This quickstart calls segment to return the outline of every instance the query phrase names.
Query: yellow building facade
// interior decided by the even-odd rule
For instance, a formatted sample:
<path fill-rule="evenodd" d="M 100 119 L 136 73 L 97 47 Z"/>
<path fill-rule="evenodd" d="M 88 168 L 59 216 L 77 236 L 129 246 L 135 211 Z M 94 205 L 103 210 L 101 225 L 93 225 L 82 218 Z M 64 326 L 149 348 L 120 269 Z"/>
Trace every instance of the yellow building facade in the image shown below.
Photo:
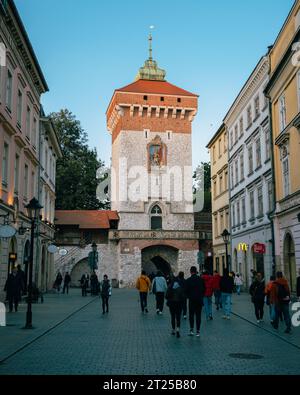
<path fill-rule="evenodd" d="M 300 45 L 300 0 L 296 0 L 269 54 L 270 58 L 270 80 L 266 88 L 265 93 L 270 100 L 272 120 L 273 148 L 273 167 L 275 183 L 275 193 L 276 199 L 273 216 L 274 225 L 276 268 L 282 270 L 289 281 L 291 288 L 295 292 L 297 272 L 300 268 L 300 166 L 299 162 L 300 150 Z"/>
<path fill-rule="evenodd" d="M 229 215 L 229 201 L 228 178 L 228 156 L 227 133 L 225 125 L 223 123 L 208 144 L 207 147 L 210 151 L 211 171 L 211 183 L 212 205 L 212 219 L 213 241 L 213 256 L 214 270 L 218 271 L 222 274 L 224 269 L 226 266 L 226 255 L 224 242 L 221 235 L 224 229 L 230 229 Z"/>

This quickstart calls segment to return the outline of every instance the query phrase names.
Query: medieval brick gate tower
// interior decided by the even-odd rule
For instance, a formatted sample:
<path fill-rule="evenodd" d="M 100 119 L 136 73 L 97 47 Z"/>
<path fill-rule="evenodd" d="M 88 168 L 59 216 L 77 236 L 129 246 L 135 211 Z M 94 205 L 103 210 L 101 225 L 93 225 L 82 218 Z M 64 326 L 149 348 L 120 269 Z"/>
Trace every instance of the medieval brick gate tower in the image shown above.
<path fill-rule="evenodd" d="M 117 211 L 120 218 L 118 230 L 111 230 L 109 234 L 110 243 L 115 244 L 117 249 L 117 269 L 120 287 L 132 286 L 141 270 L 145 269 L 148 274 L 160 270 L 166 274 L 177 273 L 181 270 L 188 274 L 190 266 L 196 264 L 198 248 L 198 232 L 194 232 L 194 223 L 192 189 L 192 153 L 191 144 L 192 122 L 197 112 L 198 96 L 171 84 L 165 80 L 165 71 L 159 68 L 152 57 L 152 38 L 150 34 L 149 41 L 149 57 L 138 73 L 135 82 L 115 91 L 107 110 L 107 127 L 112 136 L 112 174 L 111 189 L 112 209 Z"/>

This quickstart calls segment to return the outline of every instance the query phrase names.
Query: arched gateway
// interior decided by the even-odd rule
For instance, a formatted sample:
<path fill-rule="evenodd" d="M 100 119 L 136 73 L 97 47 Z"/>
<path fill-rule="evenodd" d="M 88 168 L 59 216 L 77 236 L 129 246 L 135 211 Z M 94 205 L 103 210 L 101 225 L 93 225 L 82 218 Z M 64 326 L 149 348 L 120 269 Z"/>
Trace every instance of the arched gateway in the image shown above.
<path fill-rule="evenodd" d="M 160 245 L 156 245 L 158 246 L 153 246 L 147 247 L 142 250 L 142 269 L 146 271 L 148 274 L 155 273 L 159 270 L 165 275 L 176 274 L 178 270 L 178 249 L 170 246 Z"/>

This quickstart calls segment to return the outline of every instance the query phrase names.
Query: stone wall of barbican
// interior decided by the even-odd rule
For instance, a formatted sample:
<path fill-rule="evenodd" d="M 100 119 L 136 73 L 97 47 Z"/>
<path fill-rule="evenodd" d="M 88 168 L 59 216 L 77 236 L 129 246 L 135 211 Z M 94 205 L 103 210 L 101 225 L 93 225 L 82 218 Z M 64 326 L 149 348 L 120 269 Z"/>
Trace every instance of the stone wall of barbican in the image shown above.
<path fill-rule="evenodd" d="M 192 162 L 191 141 L 191 135 L 171 133 L 169 140 L 167 133 L 150 132 L 147 137 L 140 131 L 122 131 L 113 145 L 112 156 L 112 165 L 116 175 L 115 180 L 112 184 L 112 209 L 120 211 L 121 221 L 118 228 L 128 228 L 122 222 L 122 212 L 128 212 L 145 213 L 145 216 L 140 216 L 140 223 L 135 221 L 135 228 L 140 229 L 149 229 L 149 219 L 147 210 L 139 195 L 135 194 L 135 190 L 133 186 L 138 187 L 135 179 L 139 174 L 132 174 L 132 180 L 126 181 L 130 170 L 133 171 L 133 166 L 141 166 L 145 169 L 145 173 L 148 174 L 148 158 L 147 145 L 158 135 L 167 148 L 167 166 L 171 169 L 178 166 L 180 163 L 179 169 L 182 176 L 186 192 L 183 193 L 182 183 L 178 182 L 181 188 L 174 188 L 171 182 L 171 199 L 174 200 L 174 196 L 178 201 L 170 204 L 169 212 L 174 214 L 179 213 L 176 220 L 175 218 L 169 219 L 165 217 L 166 223 L 170 222 L 169 229 L 172 225 L 176 229 L 181 229 L 181 222 L 185 227 L 185 220 L 189 225 L 189 229 L 193 228 L 193 219 L 190 214 L 181 214 L 187 212 L 191 213 L 192 189 L 192 167 L 188 171 L 183 168 L 190 166 Z M 158 186 L 154 185 L 151 195 L 154 201 L 163 195 Z M 163 180 L 162 175 L 163 169 L 158 173 L 158 179 L 159 183 Z M 168 195 L 169 188 L 166 188 L 166 183 L 162 182 L 165 189 L 165 195 Z M 149 189 L 152 182 L 149 176 L 148 183 Z M 164 205 L 165 214 L 168 213 L 167 205 Z M 122 162 L 122 158 L 126 158 L 126 164 Z M 183 219 L 185 215 L 187 219 Z"/>

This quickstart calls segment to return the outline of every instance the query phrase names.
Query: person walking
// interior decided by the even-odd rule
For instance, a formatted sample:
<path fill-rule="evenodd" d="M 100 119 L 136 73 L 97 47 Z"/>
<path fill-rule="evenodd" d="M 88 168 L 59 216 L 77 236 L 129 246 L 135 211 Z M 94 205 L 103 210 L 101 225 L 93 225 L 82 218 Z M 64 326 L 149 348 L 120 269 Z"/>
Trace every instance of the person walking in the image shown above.
<path fill-rule="evenodd" d="M 93 296 L 97 295 L 98 283 L 98 279 L 97 275 L 94 270 L 93 273 L 92 273 L 90 278 L 91 292 L 91 296 Z"/>
<path fill-rule="evenodd" d="M 205 290 L 204 280 L 197 275 L 197 268 L 193 265 L 190 270 L 191 276 L 186 280 L 186 284 L 185 291 L 186 295 L 189 300 L 189 312 L 190 332 L 190 336 L 194 336 L 194 318 L 196 317 L 196 337 L 200 337 L 201 315 L 203 303 L 203 299 Z"/>
<path fill-rule="evenodd" d="M 229 274 L 228 269 L 225 269 L 222 277 L 220 283 L 220 287 L 222 303 L 223 310 L 224 314 L 222 318 L 230 320 L 231 309 L 231 305 L 232 295 L 234 287 L 234 282 L 233 277 Z"/>
<path fill-rule="evenodd" d="M 182 312 L 183 302 L 185 298 L 185 292 L 182 286 L 182 281 L 178 278 L 173 278 L 172 283 L 168 287 L 166 294 L 167 304 L 169 308 L 171 317 L 171 322 L 172 330 L 171 335 L 176 335 L 178 339 L 180 336 L 180 332 L 181 316 Z"/>
<path fill-rule="evenodd" d="M 66 272 L 64 279 L 63 292 L 64 295 L 66 290 L 68 295 L 69 292 L 69 288 L 71 280 L 71 275 L 70 277 L 69 272 Z"/>
<path fill-rule="evenodd" d="M 26 279 L 25 272 L 21 269 L 21 265 L 19 263 L 17 266 L 17 274 L 20 278 L 21 282 L 21 292 L 24 296 L 26 289 Z"/>
<path fill-rule="evenodd" d="M 255 310 L 255 315 L 257 320 L 257 324 L 263 321 L 264 311 L 265 288 L 265 282 L 261 273 L 257 273 L 256 278 L 253 282 L 250 287 L 250 292 L 252 303 L 254 304 Z"/>
<path fill-rule="evenodd" d="M 88 280 L 85 274 L 83 274 L 81 278 L 80 283 L 82 291 L 82 296 L 87 296 Z"/>
<path fill-rule="evenodd" d="M 265 291 L 266 299 L 266 303 L 269 307 L 269 312 L 271 325 L 274 321 L 275 317 L 275 305 L 272 300 L 272 303 L 271 300 L 271 291 L 275 280 L 275 276 L 270 276 L 270 280 L 266 286 Z"/>
<path fill-rule="evenodd" d="M 63 278 L 60 272 L 58 272 L 56 277 L 54 285 L 58 292 L 59 294 L 61 287 L 61 283 L 62 285 Z"/>
<path fill-rule="evenodd" d="M 166 280 L 161 271 L 158 271 L 155 278 L 153 279 L 152 288 L 152 292 L 155 294 L 156 298 L 156 313 L 160 315 L 161 315 L 163 311 L 164 305 L 165 294 L 167 290 L 167 284 Z"/>
<path fill-rule="evenodd" d="M 220 306 L 222 309 L 221 296 L 220 285 L 221 277 L 218 271 L 214 271 L 212 284 L 215 300 L 216 309 L 219 310 Z"/>
<path fill-rule="evenodd" d="M 107 275 L 106 274 L 103 276 L 103 280 L 100 284 L 100 290 L 102 301 L 102 310 L 103 310 L 102 314 L 108 313 L 109 311 L 109 298 L 111 295 L 111 285 Z"/>
<path fill-rule="evenodd" d="M 206 316 L 206 320 L 208 321 L 213 319 L 212 312 L 212 305 L 213 285 L 213 277 L 207 272 L 209 271 L 204 271 L 202 276 L 201 276 L 204 281 L 205 289 L 203 300 Z"/>
<path fill-rule="evenodd" d="M 150 280 L 147 276 L 145 270 L 142 270 L 141 275 L 137 280 L 136 283 L 136 288 L 138 289 L 140 297 L 140 302 L 142 313 L 148 313 L 147 302 L 148 293 L 150 289 L 151 285 L 151 281 Z"/>
<path fill-rule="evenodd" d="M 14 307 L 16 313 L 18 310 L 18 305 L 21 299 L 22 283 L 21 277 L 19 276 L 18 275 L 17 268 L 14 268 L 12 272 L 13 273 L 10 273 L 7 279 L 4 289 L 5 292 L 6 290 L 9 307 L 9 312 L 12 312 Z"/>
<path fill-rule="evenodd" d="M 184 295 L 182 303 L 182 311 L 183 317 L 186 321 L 187 315 L 187 299 L 185 293 L 186 280 L 185 280 L 184 276 L 184 272 L 180 271 L 182 272 L 179 272 L 177 280 L 181 287 L 184 291 Z"/>
<path fill-rule="evenodd" d="M 237 295 L 240 295 L 241 291 L 241 288 L 243 284 L 243 282 L 240 274 L 236 274 L 235 278 L 234 279 L 234 285 L 235 283 Z"/>
<path fill-rule="evenodd" d="M 278 330 L 280 314 L 282 313 L 285 321 L 286 327 L 285 333 L 291 333 L 291 319 L 289 310 L 289 306 L 291 299 L 290 289 L 287 280 L 283 277 L 283 273 L 279 271 L 276 274 L 276 279 L 273 283 L 270 294 L 270 300 L 275 306 L 275 318 L 272 324 L 273 328 Z"/>

